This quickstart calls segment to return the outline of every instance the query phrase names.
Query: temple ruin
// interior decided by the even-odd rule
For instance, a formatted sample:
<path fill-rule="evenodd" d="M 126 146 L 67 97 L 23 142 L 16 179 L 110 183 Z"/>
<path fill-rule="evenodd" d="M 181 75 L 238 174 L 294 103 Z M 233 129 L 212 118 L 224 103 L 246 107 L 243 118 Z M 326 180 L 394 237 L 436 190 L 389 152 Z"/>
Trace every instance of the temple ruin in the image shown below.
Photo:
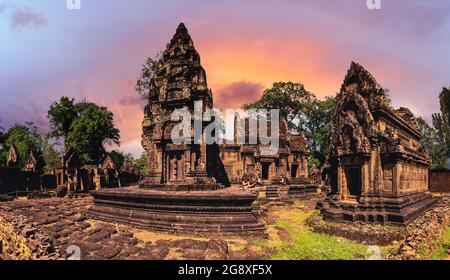
<path fill-rule="evenodd" d="M 254 194 L 239 187 L 227 187 L 211 173 L 213 169 L 218 170 L 220 159 L 217 146 L 207 145 L 203 140 L 198 143 L 192 139 L 191 144 L 174 144 L 171 137 L 172 128 L 180 122 L 171 120 L 171 114 L 174 110 L 184 108 L 193 113 L 195 103 L 201 101 L 203 113 L 213 106 L 212 92 L 207 87 L 206 74 L 200 62 L 200 57 L 184 24 L 180 24 L 162 56 L 162 65 L 152 80 L 143 122 L 142 144 L 147 152 L 148 166 L 148 175 L 142 179 L 138 186 L 123 188 L 98 190 L 90 192 L 94 197 L 94 204 L 89 213 L 95 218 L 114 221 L 157 230 L 172 232 L 185 232 L 197 234 L 207 234 L 211 233 L 265 235 L 265 229 L 252 212 L 252 204 L 256 198 Z M 201 120 L 201 128 L 203 132 L 209 122 Z M 194 125 L 194 116 L 190 121 Z"/>
<path fill-rule="evenodd" d="M 328 183 L 331 187 L 331 192 L 327 199 L 318 205 L 325 219 L 336 221 L 379 223 L 408 224 L 436 202 L 428 190 L 428 169 L 430 162 L 429 156 L 423 151 L 420 142 L 421 136 L 413 114 L 407 108 L 394 109 L 390 106 L 384 89 L 379 85 L 371 74 L 358 64 L 352 63 L 337 98 L 336 115 L 334 121 L 335 129 L 326 170 Z"/>

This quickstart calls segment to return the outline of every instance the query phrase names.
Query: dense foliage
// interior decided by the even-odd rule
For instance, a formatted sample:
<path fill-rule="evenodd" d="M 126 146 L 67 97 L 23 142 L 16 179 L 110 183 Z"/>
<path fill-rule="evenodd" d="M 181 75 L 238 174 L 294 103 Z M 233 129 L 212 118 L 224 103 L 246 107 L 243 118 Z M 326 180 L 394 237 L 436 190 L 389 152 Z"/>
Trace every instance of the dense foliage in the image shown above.
<path fill-rule="evenodd" d="M 78 154 L 82 164 L 100 164 L 105 158 L 107 153 L 104 147 L 105 144 L 120 144 L 119 130 L 114 127 L 114 118 L 113 113 L 106 108 L 89 102 L 84 101 L 79 103 L 75 103 L 74 99 L 70 99 L 66 97 L 62 97 L 59 101 L 52 104 L 48 112 L 48 117 L 51 123 L 52 135 L 58 137 L 64 137 L 64 145 L 66 150 L 73 148 Z"/>
<path fill-rule="evenodd" d="M 140 75 L 137 80 L 135 87 L 136 93 L 137 91 L 140 95 L 147 96 L 152 86 L 152 81 L 155 76 L 157 72 L 162 66 L 162 52 L 158 52 L 155 58 L 148 58 L 145 64 L 143 66 L 142 64 L 142 69 Z"/>
<path fill-rule="evenodd" d="M 141 157 L 135 160 L 135 164 L 138 171 L 141 176 L 146 176 L 148 172 L 147 171 L 147 156 L 145 152 L 143 153 L 142 153 Z"/>
<path fill-rule="evenodd" d="M 280 109 L 280 116 L 285 117 L 288 121 L 289 127 L 294 131 L 303 131 L 309 142 L 311 148 L 310 165 L 319 166 L 325 163 L 326 157 L 330 143 L 332 131 L 332 122 L 335 104 L 335 99 L 329 96 L 323 100 L 319 100 L 314 94 L 306 90 L 302 84 L 290 82 L 279 82 L 273 84 L 273 87 L 265 90 L 261 99 L 254 103 L 243 105 L 244 109 Z"/>
<path fill-rule="evenodd" d="M 40 143 L 41 143 L 40 135 L 38 134 L 36 126 L 32 122 L 28 122 L 24 124 L 15 124 L 6 131 L 2 136 L 2 148 L 0 151 L 0 161 L 2 165 L 5 165 L 7 160 L 9 151 L 12 145 L 14 145 L 17 153 L 18 159 L 18 167 L 23 168 L 26 163 L 31 150 L 39 160 L 42 153 L 41 147 Z"/>
<path fill-rule="evenodd" d="M 428 125 L 423 119 L 419 118 L 417 120 L 422 133 L 422 146 L 431 156 L 432 161 L 431 168 L 434 169 L 450 169 L 450 88 L 443 88 L 443 89 L 439 96 L 440 106 L 440 112 L 432 115 L 432 126 Z"/>

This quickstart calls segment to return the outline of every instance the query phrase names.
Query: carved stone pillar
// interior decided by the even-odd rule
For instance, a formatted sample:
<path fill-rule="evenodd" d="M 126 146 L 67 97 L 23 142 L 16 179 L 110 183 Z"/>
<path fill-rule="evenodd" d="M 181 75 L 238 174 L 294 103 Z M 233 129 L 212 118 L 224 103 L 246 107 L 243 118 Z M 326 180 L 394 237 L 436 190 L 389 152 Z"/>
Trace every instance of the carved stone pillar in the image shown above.
<path fill-rule="evenodd" d="M 401 192 L 400 179 L 400 175 L 399 164 L 397 163 L 395 163 L 393 169 L 392 184 L 393 182 L 393 193 L 396 194 L 400 194 Z"/>
<path fill-rule="evenodd" d="M 302 158 L 302 163 L 303 175 L 305 178 L 309 178 L 308 162 L 308 158 L 305 156 L 303 157 Z"/>
<path fill-rule="evenodd" d="M 342 167 L 340 162 L 338 163 L 337 178 L 337 192 L 341 199 L 345 199 L 345 195 L 344 192 L 346 192 L 346 188 L 343 186 L 344 184 L 345 179 L 344 168 Z"/>
<path fill-rule="evenodd" d="M 161 184 L 161 179 L 163 168 L 162 154 L 162 150 L 157 148 L 156 144 L 152 142 L 147 146 L 147 162 L 148 174 L 144 180 L 143 181 L 144 184 Z"/>

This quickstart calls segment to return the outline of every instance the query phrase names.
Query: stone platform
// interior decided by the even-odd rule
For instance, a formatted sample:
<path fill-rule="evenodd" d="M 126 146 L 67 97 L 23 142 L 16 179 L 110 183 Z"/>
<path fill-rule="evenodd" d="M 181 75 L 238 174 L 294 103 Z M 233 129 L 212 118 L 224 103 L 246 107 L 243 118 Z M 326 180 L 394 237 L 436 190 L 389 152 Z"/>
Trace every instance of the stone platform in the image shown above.
<path fill-rule="evenodd" d="M 156 188 L 132 186 L 124 188 L 99 190 L 90 192 L 94 198 L 94 205 L 88 210 L 88 215 L 94 218 L 121 223 L 153 230 L 174 233 L 185 233 L 203 236 L 213 234 L 237 235 L 265 236 L 265 227 L 258 220 L 252 212 L 252 204 L 257 197 L 251 193 L 235 187 L 225 188 L 209 191 L 194 191 L 172 190 L 178 188 Z"/>
<path fill-rule="evenodd" d="M 331 197 L 323 201 L 318 202 L 317 207 L 321 212 L 325 220 L 340 222 L 351 222 L 374 223 L 385 224 L 387 223 L 399 225 L 407 225 L 413 221 L 418 217 L 437 203 L 437 198 L 433 197 L 429 192 L 425 191 L 411 194 L 393 195 L 386 195 L 373 197 L 367 196 L 360 198 L 359 203 L 352 203 L 339 200 L 335 200 Z"/>
<path fill-rule="evenodd" d="M 291 198 L 306 198 L 317 195 L 318 193 L 319 187 L 318 185 L 308 184 L 293 184 L 289 186 L 288 192 L 288 196 Z"/>

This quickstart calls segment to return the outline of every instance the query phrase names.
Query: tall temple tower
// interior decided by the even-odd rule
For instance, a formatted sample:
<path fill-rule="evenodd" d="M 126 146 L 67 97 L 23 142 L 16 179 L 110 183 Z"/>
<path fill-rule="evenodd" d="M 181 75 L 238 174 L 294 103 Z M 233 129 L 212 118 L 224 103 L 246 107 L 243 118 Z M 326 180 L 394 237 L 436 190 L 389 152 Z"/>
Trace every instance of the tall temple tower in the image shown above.
<path fill-rule="evenodd" d="M 182 120 L 184 125 L 190 122 L 192 130 L 203 130 L 210 122 L 194 121 L 196 117 L 194 110 L 203 112 L 212 107 L 212 96 L 206 82 L 206 74 L 200 63 L 200 58 L 184 24 L 180 24 L 173 38 L 167 46 L 151 84 L 143 124 L 142 143 L 148 154 L 148 176 L 143 179 L 138 186 L 90 191 L 94 198 L 94 204 L 89 210 L 89 215 L 95 218 L 128 224 L 166 232 L 187 232 L 191 234 L 208 235 L 212 233 L 265 236 L 265 228 L 254 215 L 252 205 L 256 198 L 254 194 L 241 188 L 226 188 L 207 174 L 206 163 L 214 159 L 205 142 L 186 142 L 175 144 L 171 136 L 173 128 L 182 121 L 172 121 L 171 114 L 177 109 L 185 109 L 189 116 Z M 185 140 L 189 136 L 182 133 L 181 138 Z M 196 135 L 192 133 L 190 139 Z"/>
<path fill-rule="evenodd" d="M 184 24 L 182 22 L 178 27 L 175 34 L 164 52 L 154 77 L 151 81 L 151 85 L 148 95 L 148 104 L 145 108 L 145 114 L 143 125 L 142 145 L 147 152 L 148 160 L 148 175 L 140 184 L 144 187 L 155 187 L 164 185 L 207 184 L 212 184 L 213 180 L 207 177 L 206 168 L 207 146 L 202 142 L 195 144 L 194 139 L 195 134 L 194 127 L 194 107 L 201 105 L 202 114 L 207 109 L 211 109 L 213 105 L 212 94 L 207 85 L 205 69 L 201 66 L 200 57 Z M 191 113 L 191 126 L 192 130 L 190 144 L 174 144 L 171 138 L 173 128 L 181 122 L 171 120 L 171 114 L 177 109 L 185 109 Z M 208 123 L 202 122 L 202 131 Z"/>

